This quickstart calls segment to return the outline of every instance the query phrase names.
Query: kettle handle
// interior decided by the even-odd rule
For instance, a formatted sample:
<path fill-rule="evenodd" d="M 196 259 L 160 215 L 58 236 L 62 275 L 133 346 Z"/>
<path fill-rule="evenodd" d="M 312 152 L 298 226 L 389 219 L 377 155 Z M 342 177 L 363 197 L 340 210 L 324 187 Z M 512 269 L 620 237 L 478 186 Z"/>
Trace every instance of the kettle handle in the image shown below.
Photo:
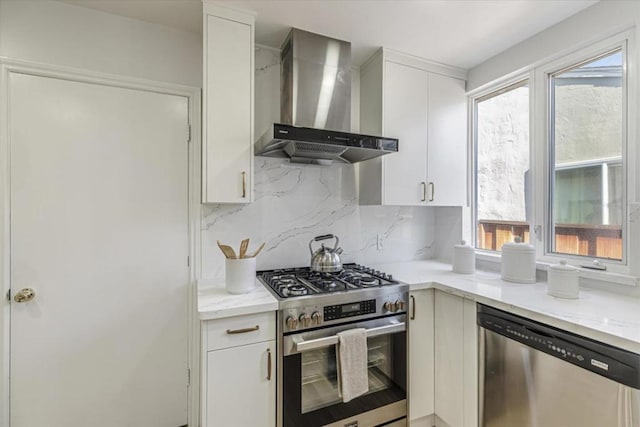
<path fill-rule="evenodd" d="M 327 235 L 322 235 L 314 237 L 309 243 L 309 249 L 312 256 L 313 256 L 312 242 L 316 241 L 320 241 L 330 239 L 335 239 L 335 245 L 333 250 L 335 251 L 338 247 L 339 241 L 338 237 L 332 234 L 325 234 Z"/>

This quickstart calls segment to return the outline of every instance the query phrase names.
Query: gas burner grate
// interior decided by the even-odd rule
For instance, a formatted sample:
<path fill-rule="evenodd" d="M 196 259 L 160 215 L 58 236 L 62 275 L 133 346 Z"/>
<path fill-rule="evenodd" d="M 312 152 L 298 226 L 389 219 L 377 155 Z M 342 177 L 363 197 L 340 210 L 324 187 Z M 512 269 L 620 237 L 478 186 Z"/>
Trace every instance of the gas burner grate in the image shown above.
<path fill-rule="evenodd" d="M 308 268 L 299 268 L 281 269 L 258 272 L 258 276 L 264 283 L 270 287 L 282 298 L 288 298 L 313 294 L 331 293 L 378 287 L 397 284 L 390 275 L 356 264 L 344 264 L 342 271 L 334 273 L 322 273 L 312 271 Z"/>

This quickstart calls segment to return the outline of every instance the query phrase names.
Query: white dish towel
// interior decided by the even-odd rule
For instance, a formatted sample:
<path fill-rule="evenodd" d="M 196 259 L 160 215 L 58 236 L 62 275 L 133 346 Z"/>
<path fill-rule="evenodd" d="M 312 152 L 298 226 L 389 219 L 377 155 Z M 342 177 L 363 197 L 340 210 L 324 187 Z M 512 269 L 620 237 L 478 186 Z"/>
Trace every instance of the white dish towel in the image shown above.
<path fill-rule="evenodd" d="M 339 340 L 337 351 L 338 379 L 338 387 L 342 398 L 345 403 L 368 392 L 369 388 L 368 379 L 367 356 L 367 343 L 366 330 L 363 328 L 357 328 L 337 333 Z"/>

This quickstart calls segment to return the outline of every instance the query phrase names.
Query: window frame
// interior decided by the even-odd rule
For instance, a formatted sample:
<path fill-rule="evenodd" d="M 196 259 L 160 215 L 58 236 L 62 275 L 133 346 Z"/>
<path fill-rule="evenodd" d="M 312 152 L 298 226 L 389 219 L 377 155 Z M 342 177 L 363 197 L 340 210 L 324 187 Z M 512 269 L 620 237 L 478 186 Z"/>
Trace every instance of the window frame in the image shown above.
<path fill-rule="evenodd" d="M 635 120 L 629 120 L 637 115 L 637 86 L 635 29 L 630 29 L 600 40 L 579 46 L 569 52 L 558 52 L 551 57 L 534 63 L 468 94 L 470 164 L 473 169 L 469 183 L 471 205 L 464 222 L 470 225 L 467 234 L 475 248 L 478 238 L 477 221 L 477 103 L 491 95 L 504 91 L 520 82 L 528 80 L 529 90 L 529 125 L 531 192 L 530 197 L 531 204 L 530 215 L 527 219 L 530 229 L 530 243 L 535 247 L 538 267 L 545 269 L 548 265 L 557 263 L 562 259 L 575 266 L 585 265 L 596 259 L 607 267 L 606 271 L 581 270 L 581 276 L 591 279 L 609 281 L 630 285 L 637 283 L 632 276 L 640 276 L 640 263 L 629 262 L 640 257 L 640 241 L 634 242 L 630 236 L 640 235 L 640 221 L 630 221 L 631 216 L 637 217 L 640 210 L 640 186 L 635 183 L 640 177 L 636 171 L 640 165 L 640 148 L 636 139 L 637 132 Z M 622 260 L 616 260 L 551 252 L 551 200 L 553 196 L 550 186 L 551 159 L 550 96 L 549 84 L 551 75 L 606 54 L 618 49 L 622 50 L 623 58 L 622 175 L 624 199 L 622 229 L 623 243 Z M 477 259 L 481 261 L 500 262 L 502 253 L 476 248 Z"/>
<path fill-rule="evenodd" d="M 501 257 L 501 252 L 483 249 L 477 247 L 478 234 L 478 221 L 477 212 L 478 198 L 477 189 L 478 181 L 477 177 L 478 163 L 478 146 L 477 142 L 478 132 L 478 122 L 477 109 L 478 103 L 518 88 L 527 85 L 529 89 L 529 169 L 532 173 L 533 164 L 532 137 L 533 129 L 532 114 L 534 106 L 533 101 L 533 94 L 534 76 L 532 71 L 520 73 L 507 79 L 504 79 L 480 92 L 473 95 L 469 100 L 471 140 L 470 139 L 471 154 L 471 163 L 473 170 L 470 186 L 472 204 L 470 209 L 471 221 L 471 240 L 478 258 L 493 261 L 499 261 Z M 530 240 L 533 241 L 533 227 L 532 218 L 530 217 L 525 219 L 529 226 Z"/>
<path fill-rule="evenodd" d="M 633 34 L 626 32 L 579 49 L 559 59 L 547 62 L 533 71 L 536 84 L 541 89 L 534 94 L 536 106 L 533 115 L 536 138 L 532 141 L 535 151 L 535 163 L 542 166 L 538 172 L 534 174 L 533 186 L 534 200 L 533 205 L 536 230 L 541 229 L 532 243 L 536 247 L 537 261 L 547 264 L 557 263 L 562 259 L 566 259 L 569 264 L 577 266 L 585 265 L 595 260 L 606 266 L 606 271 L 612 273 L 629 274 L 633 273 L 630 266 L 628 206 L 631 195 L 635 193 L 635 187 L 630 174 L 630 162 L 635 162 L 635 158 L 631 158 L 630 147 L 633 133 L 628 119 L 632 113 L 631 102 L 634 96 L 629 73 L 629 63 L 631 59 L 629 52 L 633 52 Z M 552 180 L 551 174 L 553 170 L 552 162 L 554 158 L 552 143 L 553 139 L 551 122 L 552 118 L 552 101 L 551 78 L 557 74 L 611 53 L 619 49 L 623 56 L 622 85 L 622 178 L 623 184 L 622 259 L 618 260 L 552 252 L 553 245 L 552 206 L 553 201 Z"/>

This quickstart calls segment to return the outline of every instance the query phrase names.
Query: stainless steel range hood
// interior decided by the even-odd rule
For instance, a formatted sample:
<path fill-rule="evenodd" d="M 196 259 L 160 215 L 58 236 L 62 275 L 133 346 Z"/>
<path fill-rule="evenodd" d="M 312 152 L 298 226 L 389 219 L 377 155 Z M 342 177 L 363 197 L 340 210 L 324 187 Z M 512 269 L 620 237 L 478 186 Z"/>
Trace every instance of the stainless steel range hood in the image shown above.
<path fill-rule="evenodd" d="M 354 163 L 398 151 L 398 139 L 350 133 L 351 117 L 351 48 L 350 43 L 293 28 L 289 34 L 283 46 L 281 56 L 281 123 L 273 124 L 255 144 L 255 155 L 276 157 L 288 157 L 293 162 L 327 164 L 335 161 Z"/>

